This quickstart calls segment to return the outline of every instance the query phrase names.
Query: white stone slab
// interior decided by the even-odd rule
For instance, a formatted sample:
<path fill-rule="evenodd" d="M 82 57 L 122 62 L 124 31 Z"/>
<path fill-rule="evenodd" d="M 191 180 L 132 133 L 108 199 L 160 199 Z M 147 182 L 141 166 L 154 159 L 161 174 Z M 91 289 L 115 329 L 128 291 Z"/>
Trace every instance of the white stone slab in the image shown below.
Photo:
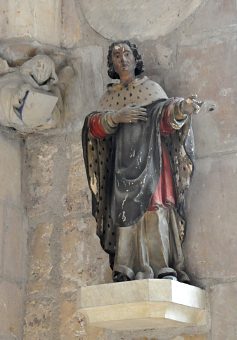
<path fill-rule="evenodd" d="M 52 112 L 59 98 L 55 96 L 50 94 L 38 92 L 36 91 L 29 91 L 22 111 L 22 120 L 27 126 L 34 127 L 40 126 L 42 125 L 46 125 L 48 121 L 52 119 Z"/>
<path fill-rule="evenodd" d="M 207 320 L 206 301 L 206 293 L 201 289 L 193 286 L 170 280 L 162 280 L 149 279 L 145 280 L 137 280 L 128 282 L 114 283 L 83 287 L 80 289 L 79 298 L 79 311 L 86 316 L 89 326 L 97 327 L 115 330 L 132 330 L 167 327 L 188 326 L 192 326 L 205 325 Z"/>

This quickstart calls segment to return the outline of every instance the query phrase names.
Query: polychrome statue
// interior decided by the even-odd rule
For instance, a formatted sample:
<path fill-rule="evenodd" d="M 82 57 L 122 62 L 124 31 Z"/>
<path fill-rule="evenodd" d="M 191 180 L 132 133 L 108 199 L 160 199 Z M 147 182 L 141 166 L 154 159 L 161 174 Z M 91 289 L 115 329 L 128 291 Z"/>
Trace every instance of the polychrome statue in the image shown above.
<path fill-rule="evenodd" d="M 120 81 L 108 85 L 97 110 L 86 117 L 83 129 L 83 147 L 85 163 L 89 185 L 92 195 L 92 211 L 97 223 L 97 232 L 103 248 L 110 256 L 110 264 L 113 271 L 113 278 L 114 282 L 150 278 L 158 278 L 178 280 L 182 282 L 189 282 L 189 278 L 185 271 L 182 244 L 185 233 L 185 216 L 184 212 L 185 196 L 185 191 L 189 186 L 193 168 L 193 136 L 191 126 L 191 116 L 199 111 L 202 104 L 194 95 L 186 99 L 180 98 L 168 98 L 163 89 L 155 82 L 146 77 L 141 75 L 143 71 L 143 62 L 136 46 L 128 41 L 119 41 L 111 44 L 108 54 L 108 73 L 111 78 Z"/>

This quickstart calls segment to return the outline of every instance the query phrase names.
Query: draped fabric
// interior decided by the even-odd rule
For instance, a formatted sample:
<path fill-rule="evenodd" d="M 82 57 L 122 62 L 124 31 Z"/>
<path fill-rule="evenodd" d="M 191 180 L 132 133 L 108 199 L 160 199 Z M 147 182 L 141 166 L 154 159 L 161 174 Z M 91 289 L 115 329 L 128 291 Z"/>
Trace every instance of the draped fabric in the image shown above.
<path fill-rule="evenodd" d="M 111 215 L 115 225 L 122 227 L 130 226 L 138 221 L 149 207 L 150 201 L 158 182 L 160 175 L 162 161 L 161 160 L 160 123 L 161 116 L 164 105 L 169 105 L 168 101 L 158 101 L 146 107 L 148 114 L 148 120 L 145 122 L 140 122 L 136 124 L 121 124 L 116 134 L 116 140 L 115 147 L 116 151 L 114 173 L 113 191 L 111 209 Z"/>
<path fill-rule="evenodd" d="M 185 197 L 184 193 L 189 184 L 192 171 L 192 161 L 191 156 L 193 149 L 193 140 L 189 121 L 182 127 L 170 135 L 160 136 L 160 126 L 162 114 L 169 105 L 174 105 L 174 101 L 169 99 L 155 101 L 147 106 L 148 118 L 147 122 L 142 122 L 135 124 L 120 124 L 115 134 L 105 136 L 105 138 L 95 138 L 90 134 L 88 122 L 93 113 L 86 118 L 82 132 L 84 157 L 89 185 L 92 193 L 92 212 L 97 222 L 97 233 L 100 238 L 103 249 L 110 254 L 112 259 L 115 253 L 116 237 L 116 231 L 118 227 L 127 227 L 136 223 L 148 209 L 152 196 L 155 192 L 162 167 L 162 152 L 161 143 L 165 145 L 171 161 L 171 167 L 175 184 L 177 229 L 181 242 L 183 239 L 185 230 L 184 207 Z"/>

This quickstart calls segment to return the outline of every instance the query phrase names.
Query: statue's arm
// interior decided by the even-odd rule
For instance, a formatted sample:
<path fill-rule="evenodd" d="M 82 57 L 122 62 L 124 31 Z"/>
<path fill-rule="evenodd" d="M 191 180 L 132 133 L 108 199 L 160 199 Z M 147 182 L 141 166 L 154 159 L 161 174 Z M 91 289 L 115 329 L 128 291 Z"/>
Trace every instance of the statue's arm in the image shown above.
<path fill-rule="evenodd" d="M 188 118 L 188 116 L 186 113 L 180 112 L 180 106 L 182 102 L 183 98 L 170 98 L 168 101 L 168 105 L 164 105 L 164 107 L 162 111 L 162 116 L 160 124 L 160 130 L 161 134 L 166 135 L 172 134 L 175 130 L 177 130 L 181 129 L 183 125 L 187 122 Z"/>
<path fill-rule="evenodd" d="M 171 99 L 169 105 L 164 108 L 162 117 L 161 126 L 161 131 L 162 133 L 164 129 L 164 133 L 169 134 L 167 133 L 172 133 L 173 130 L 177 130 L 181 129 L 184 124 L 188 121 L 189 121 L 191 115 L 198 112 L 203 102 L 199 101 L 198 101 L 196 96 L 191 96 L 186 99 L 180 98 L 175 98 Z"/>
<path fill-rule="evenodd" d="M 146 109 L 135 105 L 127 106 L 119 110 L 115 111 L 109 111 L 97 113 L 93 114 L 89 119 L 89 128 L 92 135 L 97 138 L 103 138 L 108 135 L 116 133 L 119 124 L 135 123 L 139 121 L 147 121 L 147 114 Z"/>
<path fill-rule="evenodd" d="M 114 123 L 112 119 L 113 114 L 112 110 L 111 112 L 107 111 L 108 112 L 97 112 L 91 115 L 90 116 L 88 121 L 90 133 L 91 133 L 93 137 L 98 138 L 104 138 L 108 135 L 114 134 L 116 132 L 118 124 Z"/>
<path fill-rule="evenodd" d="M 171 126 L 174 130 L 178 130 L 182 128 L 182 126 L 186 123 L 189 118 L 189 117 L 188 113 L 184 112 L 184 111 L 182 108 L 183 98 L 179 98 L 175 99 L 173 104 L 170 109 L 169 120 Z"/>

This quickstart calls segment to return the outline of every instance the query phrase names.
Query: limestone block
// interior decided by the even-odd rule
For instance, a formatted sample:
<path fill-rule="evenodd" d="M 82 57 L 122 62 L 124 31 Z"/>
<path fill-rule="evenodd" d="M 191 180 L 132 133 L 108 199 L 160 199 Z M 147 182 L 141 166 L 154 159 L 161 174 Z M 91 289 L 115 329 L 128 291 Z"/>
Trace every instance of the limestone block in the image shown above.
<path fill-rule="evenodd" d="M 42 299 L 38 300 L 32 300 L 26 304 L 26 310 L 24 328 L 24 333 L 23 340 L 30 340 L 37 339 L 41 340 L 49 338 L 52 330 L 52 321 L 53 301 L 48 299 Z"/>
<path fill-rule="evenodd" d="M 0 158 L 1 162 L 0 173 L 0 200 L 5 201 L 9 204 L 13 204 L 20 208 L 22 207 L 21 196 L 21 144 L 19 140 L 10 139 L 5 136 L 1 134 L 0 137 L 0 142 L 1 146 L 0 151 Z"/>
<path fill-rule="evenodd" d="M 211 292 L 210 298 L 211 302 L 211 309 L 212 331 L 212 339 L 219 340 L 227 339 L 230 340 L 237 340 L 237 325 L 236 320 L 237 314 L 236 310 L 237 300 L 237 282 L 221 284 L 212 287 Z"/>
<path fill-rule="evenodd" d="M 157 43 L 155 52 L 157 56 L 158 62 L 159 67 L 166 68 L 164 69 L 169 69 L 171 65 L 171 60 L 173 51 L 172 50 L 172 49 L 166 46 L 161 44 L 158 44 Z"/>
<path fill-rule="evenodd" d="M 196 165 L 195 172 L 189 194 L 188 221 L 187 233 L 184 245 L 185 256 L 188 269 L 196 278 L 214 278 L 218 279 L 223 278 L 232 278 L 236 276 L 237 268 L 237 262 L 229 260 L 236 257 L 236 252 L 237 232 L 236 225 L 237 213 L 236 209 L 237 193 L 236 191 L 237 183 L 236 171 L 237 167 L 237 153 L 222 155 L 224 156 L 220 157 L 200 159 L 196 161 Z"/>
<path fill-rule="evenodd" d="M 170 327 L 176 326 L 205 325 L 207 320 L 206 303 L 206 296 L 204 291 L 199 288 L 170 280 L 154 280 L 138 280 L 134 281 L 99 285 L 95 286 L 83 287 L 80 289 L 79 300 L 79 311 L 87 317 L 89 325 L 97 327 L 115 330 L 129 330 Z"/>
<path fill-rule="evenodd" d="M 15 340 L 16 339 L 14 335 L 5 334 L 1 332 L 0 333 L 0 339 L 3 340 Z"/>
<path fill-rule="evenodd" d="M 56 45 L 60 45 L 61 27 L 61 0 L 36 1 L 26 0 L 22 1 L 14 0 L 4 1 L 6 0 L 1 0 L 0 3 L 2 11 L 2 23 L 0 31 L 0 38 L 2 39 L 18 37 L 31 37 L 41 42 Z"/>
<path fill-rule="evenodd" d="M 89 189 L 79 190 L 80 186 L 75 193 L 70 193 L 67 195 L 63 197 L 63 204 L 65 209 L 64 211 L 64 215 L 66 216 L 72 213 L 79 211 L 83 214 L 84 214 L 91 210 L 90 194 L 88 190 Z"/>
<path fill-rule="evenodd" d="M 99 100 L 103 93 L 103 82 L 102 71 L 104 64 L 103 47 L 95 46 L 89 46 L 87 47 L 83 47 L 74 50 L 71 56 L 71 61 L 76 72 L 76 76 L 74 80 L 68 87 L 68 95 L 65 99 L 65 115 L 66 121 L 73 127 L 81 125 L 85 115 L 95 110 L 98 105 Z"/>
<path fill-rule="evenodd" d="M 78 211 L 80 211 L 83 213 L 90 211 L 90 204 L 88 196 L 89 194 L 87 190 L 78 190 L 77 194 L 70 195 L 66 195 L 63 197 L 64 215 L 65 216 L 70 215 L 68 214 L 74 213 Z"/>
<path fill-rule="evenodd" d="M 23 294 L 24 294 L 23 290 L 19 288 L 16 284 L 7 282 L 5 281 L 1 281 L 0 286 L 0 311 L 1 309 L 0 317 L 0 334 L 3 333 L 5 337 L 2 339 L 7 339 L 11 337 L 18 339 L 20 339 L 23 320 Z"/>
<path fill-rule="evenodd" d="M 22 212 L 20 209 L 9 206 L 6 206 L 4 216 L 4 233 L 3 256 L 3 264 L 4 262 L 3 271 L 4 275 L 11 278 L 11 279 L 20 280 L 26 279 L 26 244 L 27 240 L 26 227 L 24 226 Z"/>
<path fill-rule="evenodd" d="M 52 209 L 51 205 L 52 203 L 50 198 L 51 192 L 52 194 L 55 171 L 54 165 L 55 163 L 54 159 L 57 154 L 58 150 L 57 142 L 53 143 L 46 140 L 38 140 L 36 143 L 34 137 L 27 139 L 27 144 L 26 144 L 28 155 L 28 180 L 27 184 L 28 206 L 28 212 L 30 217 L 40 214 L 47 211 L 51 208 Z"/>
<path fill-rule="evenodd" d="M 83 337 L 82 340 L 107 340 L 112 339 L 111 337 L 107 337 L 107 334 L 106 334 L 104 329 L 99 328 L 95 327 L 87 327 L 86 331 L 86 335 L 84 339 Z M 124 339 L 123 337 L 122 339 Z"/>
<path fill-rule="evenodd" d="M 78 211 L 82 214 L 88 213 L 91 209 L 91 201 L 90 203 L 91 196 L 88 188 L 85 169 L 84 164 L 81 141 L 79 136 L 76 141 L 70 144 L 67 149 L 67 156 L 70 160 L 68 177 L 67 184 L 67 194 L 63 197 L 64 215 L 66 216 L 74 212 Z"/>
<path fill-rule="evenodd" d="M 81 37 L 80 30 L 80 25 L 79 18 L 77 14 L 77 10 L 75 2 L 75 0 L 62 0 L 62 26 L 61 43 L 62 47 L 67 48 L 71 48 L 78 44 L 79 41 Z"/>
<path fill-rule="evenodd" d="M 213 37 L 213 33 L 202 35 L 197 35 L 186 41 L 185 38 L 179 44 L 177 55 L 177 62 L 172 70 L 164 74 L 165 82 L 165 88 L 169 96 L 180 96 L 185 97 L 192 93 L 196 93 L 205 101 L 216 104 L 216 110 L 209 112 L 202 110 L 199 115 L 194 117 L 194 128 L 196 139 L 196 152 L 197 156 L 202 157 L 215 153 L 226 152 L 236 150 L 237 140 L 236 130 L 234 122 L 236 117 L 236 111 L 235 106 L 237 94 L 237 90 L 236 86 L 237 80 L 237 66 L 235 61 L 237 57 L 237 50 L 235 44 L 236 34 L 230 31 Z"/>
<path fill-rule="evenodd" d="M 221 0 L 214 0 L 210 1 L 207 1 L 204 5 L 199 8 L 197 15 L 193 18 L 192 23 L 188 22 L 184 25 L 183 30 L 186 37 L 193 39 L 196 33 L 200 33 L 200 36 L 205 39 L 209 31 L 212 35 L 212 37 L 218 35 L 221 31 L 225 32 L 229 30 L 233 32 L 233 34 L 236 29 L 236 23 L 237 9 L 236 2 L 232 0 L 223 1 Z"/>
<path fill-rule="evenodd" d="M 1 201 L 0 206 L 0 250 L 1 248 L 0 253 L 0 275 L 2 275 L 3 265 L 3 243 L 4 227 L 4 213 L 5 215 L 4 207 L 4 203 L 3 205 Z"/>
<path fill-rule="evenodd" d="M 82 249 L 82 233 L 80 232 L 78 227 L 79 221 L 75 220 L 69 220 L 64 223 L 63 227 L 63 231 L 61 237 L 61 243 L 62 247 L 61 254 L 61 267 L 63 279 L 72 281 L 76 283 L 78 281 L 80 274 L 80 266 L 79 261 L 78 254 Z M 75 291 L 75 286 L 74 289 Z"/>
<path fill-rule="evenodd" d="M 50 245 L 51 237 L 53 229 L 53 225 L 48 223 L 39 224 L 34 231 L 33 235 L 30 241 L 30 272 L 28 286 L 28 293 L 32 294 L 42 292 L 46 290 L 48 285 L 52 268 L 52 263 L 50 251 Z"/>
<path fill-rule="evenodd" d="M 96 2 L 92 0 L 84 0 L 80 2 L 82 7 L 83 12 L 87 20 L 94 30 L 101 34 L 104 38 L 116 40 L 127 38 L 129 39 L 134 38 L 141 40 L 152 39 L 156 39 L 160 36 L 163 36 L 170 32 L 179 26 L 181 22 L 185 19 L 197 9 L 203 1 L 202 0 L 184 1 L 175 1 L 150 0 L 145 2 L 133 0 L 127 1 L 126 0 L 114 1 L 111 5 L 111 2 L 107 0 Z"/>
<path fill-rule="evenodd" d="M 83 157 L 82 148 L 81 138 L 79 136 L 79 138 L 69 145 L 69 147 L 67 151 L 67 157 L 68 157 L 70 161 L 70 165 L 68 179 L 67 192 L 70 194 L 74 194 L 83 189 L 83 190 L 88 188 L 86 174 L 84 166 L 84 161 Z"/>
<path fill-rule="evenodd" d="M 208 340 L 208 336 L 206 335 L 181 335 L 182 336 L 177 336 L 172 339 L 173 340 Z"/>
<path fill-rule="evenodd" d="M 86 218 L 70 219 L 68 218 L 63 224 L 63 228 L 61 236 L 61 259 L 60 266 L 62 273 L 63 280 L 62 281 L 61 292 L 64 293 L 75 292 L 78 288 L 80 286 L 87 284 L 98 284 L 107 280 L 111 279 L 111 273 L 108 262 L 108 255 L 102 250 L 99 239 L 96 235 L 95 228 L 92 218 Z"/>
<path fill-rule="evenodd" d="M 75 0 L 60 0 L 38 1 L 25 0 L 20 2 L 16 0 L 0 0 L 2 23 L 0 30 L 0 39 L 23 37 L 29 37 L 35 39 L 39 42 L 59 46 L 61 45 L 66 48 L 72 48 L 80 40 L 80 24 L 75 3 Z"/>
<path fill-rule="evenodd" d="M 88 285 L 96 285 L 105 282 L 110 282 L 112 275 L 111 270 L 109 264 L 109 257 L 107 253 L 105 253 L 101 246 L 100 241 L 96 233 L 95 221 L 93 217 L 85 217 L 79 221 L 80 227 L 78 232 L 83 233 L 82 243 L 78 249 L 78 254 L 77 254 L 80 265 L 82 269 L 82 279 L 81 286 Z"/>
<path fill-rule="evenodd" d="M 75 297 L 74 296 L 70 299 L 65 300 L 61 303 L 60 312 L 60 332 L 61 340 L 72 340 L 78 338 L 82 340 L 86 333 L 85 328 L 85 322 L 82 315 L 78 314 L 77 307 L 77 302 Z"/>

